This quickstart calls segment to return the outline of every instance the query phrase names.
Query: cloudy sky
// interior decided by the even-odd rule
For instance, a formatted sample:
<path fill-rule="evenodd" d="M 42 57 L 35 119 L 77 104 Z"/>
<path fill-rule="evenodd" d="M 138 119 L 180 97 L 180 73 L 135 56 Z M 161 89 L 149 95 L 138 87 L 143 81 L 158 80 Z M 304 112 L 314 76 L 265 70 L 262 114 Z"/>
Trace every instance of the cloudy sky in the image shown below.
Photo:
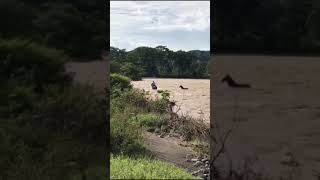
<path fill-rule="evenodd" d="M 110 45 L 118 48 L 130 50 L 140 46 L 144 46 L 155 47 L 159 45 L 164 45 L 173 50 L 210 50 L 210 1 L 110 1 Z"/>

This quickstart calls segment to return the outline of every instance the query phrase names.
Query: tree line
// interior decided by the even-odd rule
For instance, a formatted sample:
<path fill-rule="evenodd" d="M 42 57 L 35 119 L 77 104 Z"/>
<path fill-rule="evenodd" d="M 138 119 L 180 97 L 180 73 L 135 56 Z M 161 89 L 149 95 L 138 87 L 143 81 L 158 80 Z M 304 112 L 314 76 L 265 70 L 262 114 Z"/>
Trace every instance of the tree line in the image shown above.
<path fill-rule="evenodd" d="M 48 0 L 0 0 L 0 38 L 5 39 L 10 39 L 14 38 L 25 39 L 57 49 L 62 50 L 68 55 L 80 60 L 99 58 L 102 50 L 106 49 L 107 25 L 106 21 L 107 17 L 107 11 L 106 2 L 103 0 L 92 0 L 88 1 L 80 0 L 73 1 L 57 0 L 52 1 Z"/>
<path fill-rule="evenodd" d="M 316 0 L 263 0 L 230 0 L 226 1 L 215 1 L 213 5 L 213 18 L 212 22 L 213 36 L 213 40 L 211 46 L 215 52 L 224 53 L 250 53 L 254 52 L 261 53 L 318 53 L 320 48 L 320 3 Z"/>
<path fill-rule="evenodd" d="M 110 47 L 110 52 L 111 66 L 110 64 L 111 73 L 116 73 L 124 75 L 129 77 L 134 80 L 139 80 L 143 77 L 155 77 L 178 78 L 209 78 L 209 74 L 208 70 L 209 66 L 208 64 L 210 57 L 210 51 L 202 51 L 198 50 L 186 51 L 178 50 L 180 51 L 173 51 L 169 49 L 165 46 L 158 46 L 154 48 L 150 47 L 139 47 L 131 51 L 126 51 L 125 49 L 121 49 L 114 47 Z"/>

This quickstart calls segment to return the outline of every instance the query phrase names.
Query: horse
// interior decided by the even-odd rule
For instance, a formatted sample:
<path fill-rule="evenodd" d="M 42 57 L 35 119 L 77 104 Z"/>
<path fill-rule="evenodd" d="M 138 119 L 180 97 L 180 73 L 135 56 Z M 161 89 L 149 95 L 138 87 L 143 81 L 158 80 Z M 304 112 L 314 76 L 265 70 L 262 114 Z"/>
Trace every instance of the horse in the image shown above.
<path fill-rule="evenodd" d="M 155 85 L 153 85 L 152 88 L 153 90 L 157 90 L 157 86 Z"/>
<path fill-rule="evenodd" d="M 228 82 L 226 83 L 230 86 L 228 87 L 237 88 L 251 88 L 251 85 L 249 84 L 239 84 L 232 79 L 230 75 L 227 74 L 221 81 L 222 83 L 224 82 Z"/>
<path fill-rule="evenodd" d="M 185 90 L 189 88 L 184 88 L 182 85 L 178 86 L 182 89 L 186 89 Z"/>

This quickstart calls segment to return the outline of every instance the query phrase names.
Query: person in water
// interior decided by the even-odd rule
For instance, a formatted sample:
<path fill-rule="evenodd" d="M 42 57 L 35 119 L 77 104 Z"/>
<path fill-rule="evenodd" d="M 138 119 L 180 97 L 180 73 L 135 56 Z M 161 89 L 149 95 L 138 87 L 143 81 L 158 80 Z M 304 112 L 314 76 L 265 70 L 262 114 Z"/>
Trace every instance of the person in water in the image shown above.
<path fill-rule="evenodd" d="M 157 87 L 154 81 L 151 83 L 152 90 L 153 89 L 157 89 Z"/>

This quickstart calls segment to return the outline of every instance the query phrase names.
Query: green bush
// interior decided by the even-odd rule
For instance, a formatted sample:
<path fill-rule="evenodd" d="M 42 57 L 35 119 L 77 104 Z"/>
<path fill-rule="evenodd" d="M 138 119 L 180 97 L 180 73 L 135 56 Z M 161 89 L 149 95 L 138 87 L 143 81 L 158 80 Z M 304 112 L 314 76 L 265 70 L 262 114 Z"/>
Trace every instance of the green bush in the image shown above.
<path fill-rule="evenodd" d="M 107 105 L 100 96 L 96 91 L 95 93 L 94 87 L 87 85 L 75 85 L 67 89 L 60 90 L 55 87 L 51 87 L 46 90 L 47 95 L 43 99 L 38 105 L 39 110 L 38 111 L 45 120 L 47 127 L 50 127 L 50 130 L 59 134 L 65 134 L 73 136 L 90 143 L 99 142 L 103 142 L 105 131 L 104 127 L 105 121 L 105 110 Z"/>
<path fill-rule="evenodd" d="M 152 110 L 153 111 L 161 113 L 165 113 L 169 110 L 168 108 L 169 106 L 168 101 L 161 99 L 153 101 L 150 103 L 150 107 Z"/>
<path fill-rule="evenodd" d="M 144 92 L 137 89 L 132 89 L 130 90 L 122 91 L 120 96 L 116 97 L 115 97 L 111 99 L 112 109 L 117 109 L 121 111 L 125 110 L 127 106 L 128 107 L 134 107 L 148 111 L 149 105 L 149 104 L 148 100 L 147 100 Z"/>
<path fill-rule="evenodd" d="M 161 90 L 158 90 L 158 93 L 160 93 L 162 97 L 162 99 L 163 99 L 167 101 L 169 101 L 170 97 L 170 94 L 168 90 L 163 90 L 165 91 Z"/>
<path fill-rule="evenodd" d="M 168 90 L 159 90 L 156 92 L 160 93 L 162 98 L 151 101 L 150 102 L 150 106 L 151 110 L 157 112 L 161 113 L 165 113 L 169 111 L 170 110 L 170 106 L 173 102 L 170 101 L 170 94 Z"/>
<path fill-rule="evenodd" d="M 45 85 L 59 83 L 64 84 L 64 85 L 70 81 L 70 76 L 67 75 L 64 64 L 67 59 L 63 52 L 54 49 L 48 48 L 42 45 L 26 40 L 17 39 L 9 40 L 5 40 L 1 39 L 0 42 L 0 74 L 2 81 L 6 81 L 14 79 L 22 83 L 27 85 L 34 84 L 35 88 L 42 89 Z"/>
<path fill-rule="evenodd" d="M 136 114 L 140 114 L 146 110 L 142 107 L 147 107 L 147 101 L 145 97 L 144 93 L 138 90 L 134 89 L 128 90 L 128 89 L 120 92 L 119 96 L 116 97 L 112 96 L 111 99 L 110 115 L 111 119 L 110 123 L 111 129 L 111 136 L 110 141 L 112 146 L 111 149 L 113 153 L 135 154 L 139 154 L 144 152 L 143 141 L 140 127 L 139 123 L 135 123 L 132 119 Z"/>
<path fill-rule="evenodd" d="M 6 115 L 13 117 L 28 110 L 33 107 L 35 103 L 38 99 L 37 95 L 33 92 L 33 87 L 17 86 L 13 88 L 11 92 L 8 93 L 6 101 L 7 102 L 6 109 L 7 107 L 7 111 L 2 113 L 4 116 L 8 116 Z"/>
<path fill-rule="evenodd" d="M 166 125 L 169 118 L 165 113 L 167 111 L 168 103 L 169 103 L 166 95 L 164 95 L 164 98 L 154 101 L 148 100 L 144 91 L 134 89 L 121 91 L 119 96 L 111 98 L 111 138 L 112 150 L 114 153 L 135 154 L 139 154 L 144 151 L 142 138 L 141 135 L 141 127 L 161 128 L 164 125 Z M 159 112 L 164 114 L 158 114 Z"/>
<path fill-rule="evenodd" d="M 112 90 L 118 88 L 122 91 L 122 90 L 127 89 L 132 89 L 132 86 L 130 82 L 131 80 L 130 78 L 119 74 L 111 74 L 110 77 L 110 83 Z"/>
<path fill-rule="evenodd" d="M 141 131 L 138 125 L 131 122 L 130 121 L 130 114 L 126 113 L 112 113 L 111 116 L 110 127 L 111 125 L 111 136 L 110 140 L 111 148 L 111 152 L 116 153 L 135 155 L 143 153 L 145 149 L 144 148 L 142 136 Z"/>
<path fill-rule="evenodd" d="M 168 119 L 165 115 L 161 115 L 152 113 L 149 113 L 145 114 L 139 114 L 136 116 L 131 118 L 131 122 L 132 121 L 140 126 L 153 127 L 159 127 L 160 129 L 161 125 L 167 124 L 166 123 Z"/>
<path fill-rule="evenodd" d="M 120 67 L 121 69 L 121 63 L 115 61 L 111 61 L 110 64 L 110 72 L 111 74 L 115 73 L 120 74 L 121 72 Z"/>

